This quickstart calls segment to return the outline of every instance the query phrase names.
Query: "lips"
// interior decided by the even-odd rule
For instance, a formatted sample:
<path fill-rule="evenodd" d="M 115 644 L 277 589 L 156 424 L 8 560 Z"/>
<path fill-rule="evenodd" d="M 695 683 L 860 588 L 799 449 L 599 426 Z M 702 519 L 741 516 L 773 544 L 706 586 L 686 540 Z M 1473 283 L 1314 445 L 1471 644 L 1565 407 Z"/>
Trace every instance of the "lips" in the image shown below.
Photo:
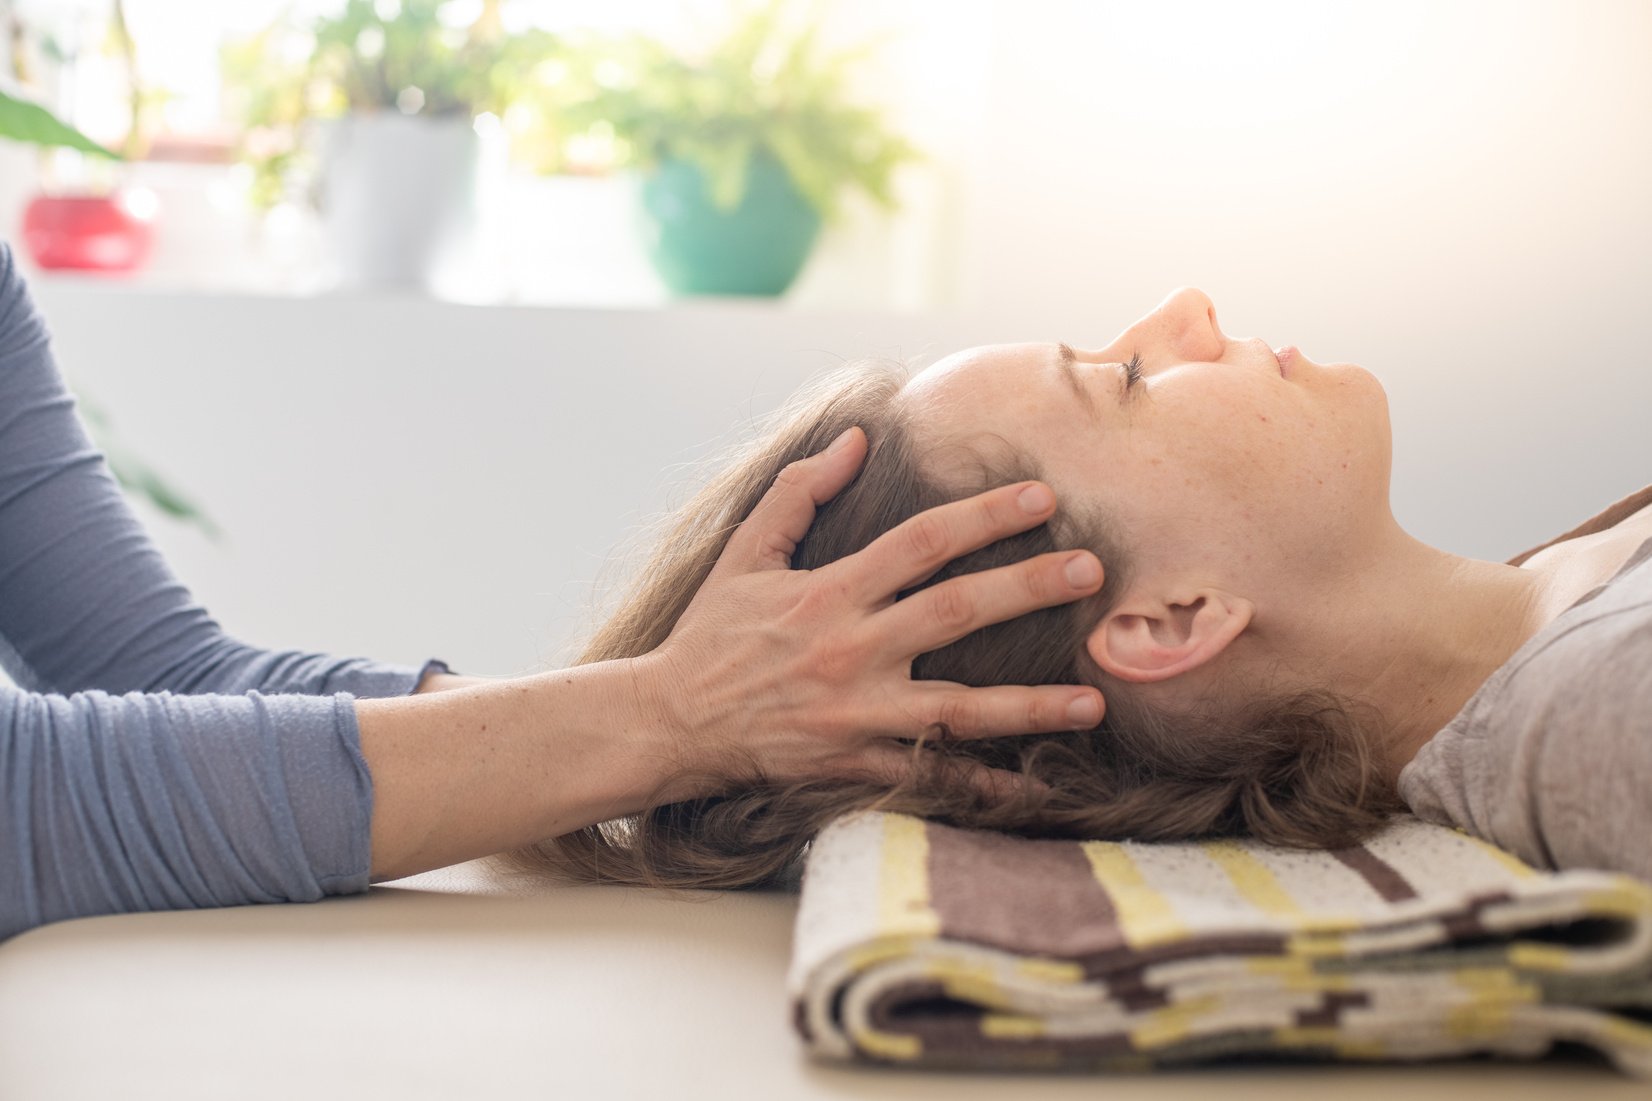
<path fill-rule="evenodd" d="M 1284 345 L 1273 350 L 1273 354 L 1279 367 L 1282 377 L 1287 375 L 1288 366 L 1297 354 L 1297 349 L 1290 345 Z"/>

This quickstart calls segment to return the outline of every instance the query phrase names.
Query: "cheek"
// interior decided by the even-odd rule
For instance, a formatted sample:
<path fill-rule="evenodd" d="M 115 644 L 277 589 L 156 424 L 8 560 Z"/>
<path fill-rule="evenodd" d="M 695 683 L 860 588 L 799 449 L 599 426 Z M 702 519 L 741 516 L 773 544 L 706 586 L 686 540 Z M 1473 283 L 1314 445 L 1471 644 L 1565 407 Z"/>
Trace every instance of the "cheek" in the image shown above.
<path fill-rule="evenodd" d="M 1100 469 L 1095 471 L 1101 499 L 1131 530 L 1148 539 L 1164 538 L 1178 545 L 1189 540 L 1209 550 L 1213 539 L 1241 559 L 1307 554 L 1362 513 L 1370 458 L 1366 427 L 1337 408 L 1316 408 L 1309 395 L 1258 394 L 1252 389 L 1211 387 L 1179 404 L 1163 399 L 1101 456 Z"/>
<path fill-rule="evenodd" d="M 1290 484 L 1306 489 L 1297 481 L 1307 473 L 1309 455 L 1319 448 L 1326 426 L 1298 403 L 1258 394 L 1252 389 L 1228 387 L 1225 391 L 1212 389 L 1198 396 L 1200 400 L 1177 409 L 1160 409 L 1167 414 L 1161 435 L 1162 462 L 1148 466 L 1188 491 L 1205 490 L 1218 493 L 1253 492 L 1257 487 Z"/>
<path fill-rule="evenodd" d="M 1134 485 L 1129 493 L 1138 509 L 1167 518 L 1173 514 L 1202 516 L 1205 525 L 1242 541 L 1253 537 L 1272 543 L 1312 532 L 1322 522 L 1332 521 L 1358 474 L 1360 448 L 1351 446 L 1346 424 L 1330 410 L 1316 409 L 1292 395 L 1270 395 L 1231 388 L 1225 393 L 1206 392 L 1199 403 L 1176 410 L 1161 405 L 1160 431 L 1143 436 L 1129 464 Z"/>

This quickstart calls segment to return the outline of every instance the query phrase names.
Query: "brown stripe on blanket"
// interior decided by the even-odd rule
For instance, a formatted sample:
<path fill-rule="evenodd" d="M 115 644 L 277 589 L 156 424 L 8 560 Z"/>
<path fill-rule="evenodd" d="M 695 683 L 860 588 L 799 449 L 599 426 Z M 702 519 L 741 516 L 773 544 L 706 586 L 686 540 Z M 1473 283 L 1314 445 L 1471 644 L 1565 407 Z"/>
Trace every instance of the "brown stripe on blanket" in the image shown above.
<path fill-rule="evenodd" d="M 875 1029 L 885 1032 L 910 1032 L 914 1017 L 921 1016 L 942 1019 L 966 1014 L 972 1021 L 981 1012 L 978 1008 L 950 996 L 941 981 L 928 979 L 909 979 L 884 987 L 868 1007 L 868 1019 Z"/>
<path fill-rule="evenodd" d="M 1107 981 L 1110 985 L 1118 977 L 1151 965 L 1182 959 L 1218 954 L 1253 956 L 1282 956 L 1286 954 L 1286 937 L 1270 933 L 1222 933 L 1208 934 L 1146 948 L 1133 949 L 1122 947 L 1080 960 L 1086 979 Z"/>
<path fill-rule="evenodd" d="M 1075 959 L 1125 949 L 1112 901 L 1094 876 L 1079 841 L 1031 839 L 984 831 L 967 831 L 931 822 L 926 824 L 930 905 L 939 917 L 939 936 L 993 946 L 1020 955 L 1041 955 Z"/>
<path fill-rule="evenodd" d="M 881 1033 L 917 1036 L 926 1062 L 950 1055 L 967 1055 L 976 1066 L 1013 1065 L 1028 1059 L 1045 1059 L 1053 1063 L 1087 1055 L 1108 1056 L 1134 1053 L 1136 1049 L 1125 1032 L 1059 1038 L 996 1036 L 984 1034 L 982 1020 L 989 1011 L 976 1004 L 949 996 L 939 981 L 913 980 L 890 985 L 868 1007 L 868 1022 Z M 1004 1059 L 993 1059 L 993 1053 L 1003 1053 Z"/>
<path fill-rule="evenodd" d="M 1009 1066 L 1033 1060 L 1058 1065 L 1069 1065 L 1090 1058 L 1137 1054 L 1139 1050 L 1125 1032 L 1065 1036 L 1058 1038 L 1037 1038 L 1019 1039 L 1008 1037 L 983 1035 L 978 1029 L 972 1041 L 974 1052 L 987 1053 L 987 1058 L 998 1065 Z M 1004 1058 L 992 1060 L 991 1053 L 1003 1053 Z"/>
<path fill-rule="evenodd" d="M 1330 851 L 1332 856 L 1351 869 L 1361 875 L 1383 900 L 1390 903 L 1410 900 L 1419 897 L 1417 892 L 1398 870 L 1372 852 L 1363 843 Z"/>
<path fill-rule="evenodd" d="M 800 996 L 793 1000 L 792 1011 L 792 1022 L 795 1030 L 806 1043 L 814 1042 L 814 1036 L 808 1024 L 807 1017 L 807 1005 L 806 998 Z"/>
<path fill-rule="evenodd" d="M 1170 1000 L 1167 991 L 1160 987 L 1151 986 L 1143 982 L 1142 968 L 1135 968 L 1122 972 L 1105 975 L 1105 986 L 1107 997 L 1132 1013 L 1160 1008 L 1168 1004 Z"/>
<path fill-rule="evenodd" d="M 1486 931 L 1477 914 L 1457 912 L 1443 915 L 1440 920 L 1448 936 L 1454 941 L 1468 941 L 1475 937 L 1484 935 Z M 1459 944 L 1453 947 L 1464 947 Z"/>
<path fill-rule="evenodd" d="M 1448 935 L 1456 942 L 1455 947 L 1461 948 L 1477 938 L 1498 937 L 1486 929 L 1479 914 L 1487 907 L 1507 902 L 1513 899 L 1513 894 L 1505 889 L 1470 895 L 1467 910 L 1443 914 L 1440 919 Z"/>
<path fill-rule="evenodd" d="M 1342 1011 L 1348 1008 L 1361 1008 L 1370 1006 L 1370 993 L 1358 991 L 1348 992 L 1328 991 L 1323 994 L 1321 1006 L 1311 1009 L 1297 1011 L 1295 1024 L 1299 1027 L 1335 1027 L 1340 1024 Z"/>

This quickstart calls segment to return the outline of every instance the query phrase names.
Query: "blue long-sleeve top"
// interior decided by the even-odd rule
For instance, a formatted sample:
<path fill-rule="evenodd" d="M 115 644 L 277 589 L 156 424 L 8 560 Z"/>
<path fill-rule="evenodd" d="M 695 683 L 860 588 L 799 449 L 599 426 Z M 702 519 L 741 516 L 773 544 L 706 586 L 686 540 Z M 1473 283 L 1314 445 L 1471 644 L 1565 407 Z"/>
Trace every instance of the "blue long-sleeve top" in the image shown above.
<path fill-rule="evenodd" d="M 44 923 L 97 914 L 316 899 L 368 889 L 373 785 L 360 745 L 352 699 L 409 694 L 427 672 L 448 670 L 434 658 L 420 669 L 306 652 L 260 650 L 229 637 L 173 575 L 123 497 L 103 457 L 88 436 L 52 357 L 47 330 L 5 243 L 0 241 L 0 661 L 16 685 L 0 685 L 0 940 Z"/>

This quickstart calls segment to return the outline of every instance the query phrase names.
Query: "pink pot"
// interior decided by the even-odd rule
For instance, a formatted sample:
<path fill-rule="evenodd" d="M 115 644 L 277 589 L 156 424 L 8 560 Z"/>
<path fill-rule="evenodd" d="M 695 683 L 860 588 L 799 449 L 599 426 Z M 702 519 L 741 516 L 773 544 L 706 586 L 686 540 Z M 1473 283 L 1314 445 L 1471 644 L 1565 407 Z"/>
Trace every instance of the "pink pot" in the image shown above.
<path fill-rule="evenodd" d="M 36 264 L 45 269 L 72 269 L 114 272 L 137 269 L 147 258 L 153 243 L 155 208 L 152 194 L 145 191 L 121 191 L 111 195 L 40 195 L 31 200 L 24 213 L 23 244 Z"/>

